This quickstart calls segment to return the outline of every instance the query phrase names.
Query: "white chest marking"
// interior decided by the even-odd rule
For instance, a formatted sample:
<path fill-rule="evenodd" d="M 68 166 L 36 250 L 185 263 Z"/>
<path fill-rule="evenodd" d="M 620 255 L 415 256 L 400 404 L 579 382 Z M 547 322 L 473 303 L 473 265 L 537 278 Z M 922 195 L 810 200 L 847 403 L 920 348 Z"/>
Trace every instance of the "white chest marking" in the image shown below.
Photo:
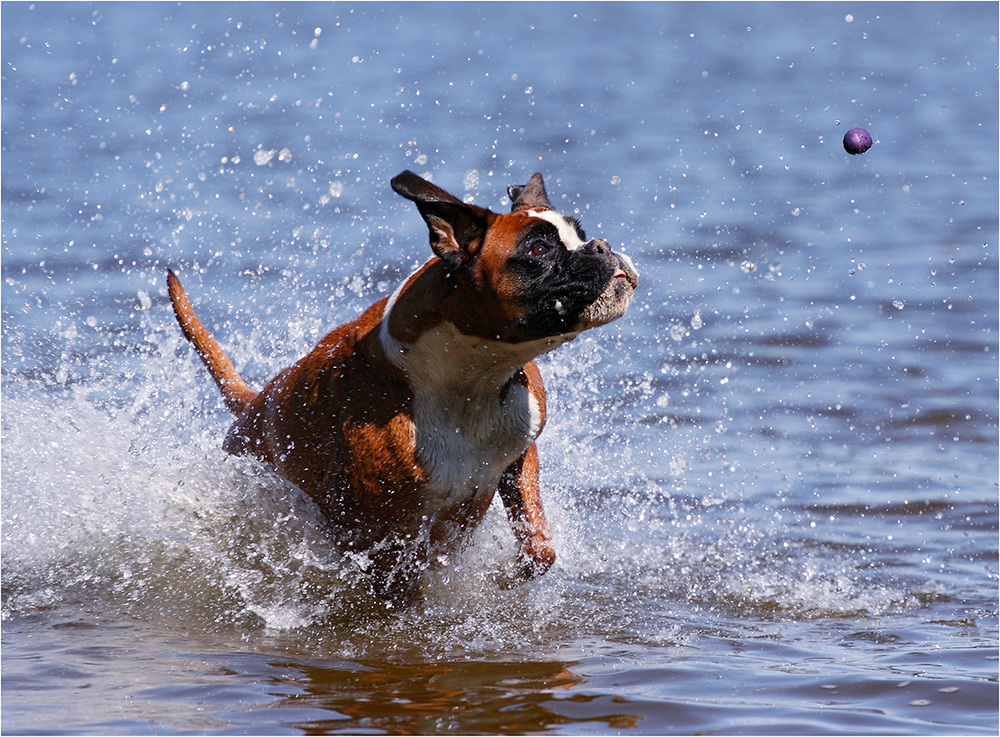
<path fill-rule="evenodd" d="M 563 243 L 568 250 L 573 251 L 584 245 L 584 241 L 580 238 L 574 226 L 561 215 L 553 211 L 549 210 L 538 211 L 534 210 L 529 210 L 528 215 L 547 221 L 555 226 Z"/>
<path fill-rule="evenodd" d="M 516 371 L 535 356 L 525 354 L 525 347 L 463 335 L 450 323 L 445 322 L 425 332 L 416 343 L 392 358 L 407 373 L 413 389 L 413 412 L 418 456 L 431 480 L 431 496 L 426 500 L 429 507 L 446 507 L 495 486 L 504 470 L 525 451 L 541 430 L 542 419 L 539 403 L 525 385 L 511 379 Z"/>

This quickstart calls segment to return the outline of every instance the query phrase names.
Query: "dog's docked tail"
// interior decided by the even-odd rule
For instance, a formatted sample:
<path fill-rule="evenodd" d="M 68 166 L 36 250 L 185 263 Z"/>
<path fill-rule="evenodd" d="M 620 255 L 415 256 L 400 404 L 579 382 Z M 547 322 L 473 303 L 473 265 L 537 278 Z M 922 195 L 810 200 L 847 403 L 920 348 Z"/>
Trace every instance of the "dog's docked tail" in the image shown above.
<path fill-rule="evenodd" d="M 168 269 L 167 279 L 169 295 L 177 318 L 184 335 L 195 347 L 200 357 L 222 393 L 227 407 L 233 414 L 238 414 L 255 398 L 256 393 L 245 384 L 233 364 L 224 351 L 199 320 L 176 275 Z"/>

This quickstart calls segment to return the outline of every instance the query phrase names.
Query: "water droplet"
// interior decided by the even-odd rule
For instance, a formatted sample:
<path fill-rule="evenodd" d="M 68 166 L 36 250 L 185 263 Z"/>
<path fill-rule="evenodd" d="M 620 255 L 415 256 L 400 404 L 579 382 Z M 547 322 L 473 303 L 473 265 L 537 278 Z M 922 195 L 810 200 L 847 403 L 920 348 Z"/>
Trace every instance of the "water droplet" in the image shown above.
<path fill-rule="evenodd" d="M 678 455 L 675 455 L 671 457 L 669 469 L 670 469 L 670 474 L 676 476 L 682 474 L 684 470 L 686 470 L 688 464 L 682 456 Z"/>
<path fill-rule="evenodd" d="M 261 148 L 255 151 L 253 156 L 255 164 L 262 166 L 268 164 L 276 153 L 276 150 L 272 149 L 265 149 Z"/>

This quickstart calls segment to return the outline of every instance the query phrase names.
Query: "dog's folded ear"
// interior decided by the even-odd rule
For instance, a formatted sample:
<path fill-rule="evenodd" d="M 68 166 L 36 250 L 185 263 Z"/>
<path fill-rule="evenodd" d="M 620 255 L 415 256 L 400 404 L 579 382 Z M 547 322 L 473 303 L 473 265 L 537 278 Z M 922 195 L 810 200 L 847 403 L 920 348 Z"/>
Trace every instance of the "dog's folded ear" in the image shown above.
<path fill-rule="evenodd" d="M 512 185 L 508 187 L 508 194 L 512 202 L 511 211 L 516 212 L 529 209 L 542 210 L 549 210 L 553 209 L 548 199 L 541 173 L 535 173 L 526 185 Z"/>
<path fill-rule="evenodd" d="M 457 205 L 465 205 L 460 200 L 449 193 L 411 171 L 406 170 L 393 178 L 390 183 L 394 191 L 406 198 L 418 204 L 447 203 Z"/>
<path fill-rule="evenodd" d="M 494 214 L 485 208 L 465 203 L 449 193 L 410 171 L 405 171 L 391 179 L 391 186 L 397 193 L 415 203 L 429 230 L 430 245 L 434 253 L 454 267 L 463 265 L 479 250 Z"/>

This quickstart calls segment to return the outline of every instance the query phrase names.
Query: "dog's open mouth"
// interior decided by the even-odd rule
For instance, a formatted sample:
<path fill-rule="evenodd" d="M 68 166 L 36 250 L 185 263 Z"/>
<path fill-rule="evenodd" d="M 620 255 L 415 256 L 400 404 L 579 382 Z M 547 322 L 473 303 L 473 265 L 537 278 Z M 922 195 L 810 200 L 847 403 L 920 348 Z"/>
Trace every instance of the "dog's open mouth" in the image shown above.
<path fill-rule="evenodd" d="M 625 278 L 629 283 L 633 291 L 638 285 L 638 274 L 632 261 L 627 255 L 616 253 L 615 255 L 618 257 L 620 265 L 613 275 L 612 281 L 616 278 Z"/>

